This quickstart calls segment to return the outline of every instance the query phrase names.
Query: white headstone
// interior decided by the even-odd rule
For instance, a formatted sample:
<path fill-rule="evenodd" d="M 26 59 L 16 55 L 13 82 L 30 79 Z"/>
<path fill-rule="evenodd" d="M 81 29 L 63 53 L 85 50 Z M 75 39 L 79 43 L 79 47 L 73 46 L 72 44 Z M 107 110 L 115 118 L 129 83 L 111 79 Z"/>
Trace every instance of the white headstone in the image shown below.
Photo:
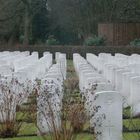
<path fill-rule="evenodd" d="M 91 119 L 91 123 L 95 129 L 96 137 L 97 135 L 97 140 L 121 140 L 122 138 L 122 99 L 119 93 L 112 91 L 106 91 L 102 92 L 97 92 L 94 97 L 93 104 L 94 104 L 93 113 L 93 118 Z"/>

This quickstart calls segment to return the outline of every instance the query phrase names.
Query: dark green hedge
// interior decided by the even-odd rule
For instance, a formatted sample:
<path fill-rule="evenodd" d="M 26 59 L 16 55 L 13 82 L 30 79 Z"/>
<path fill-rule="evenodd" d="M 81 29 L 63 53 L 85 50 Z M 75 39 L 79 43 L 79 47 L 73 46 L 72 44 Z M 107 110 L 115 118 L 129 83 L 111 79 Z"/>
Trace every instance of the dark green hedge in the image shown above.
<path fill-rule="evenodd" d="M 68 59 L 72 59 L 73 52 L 74 53 L 79 53 L 83 56 L 85 57 L 86 55 L 86 53 L 92 53 L 98 55 L 100 53 L 112 53 L 113 56 L 116 53 L 120 53 L 128 55 L 130 55 L 134 53 L 140 54 L 140 47 L 123 46 L 49 46 L 41 45 L 37 45 L 35 46 L 27 46 L 29 47 L 18 46 L 10 48 L 6 47 L 2 47 L 1 45 L 0 50 L 1 51 L 7 51 L 5 50 L 12 51 L 17 51 L 15 50 L 23 51 L 27 51 L 27 50 L 31 52 L 34 51 L 38 51 L 40 56 L 41 57 L 44 51 L 49 51 L 54 54 L 56 53 L 54 52 L 59 52 L 66 53 Z"/>

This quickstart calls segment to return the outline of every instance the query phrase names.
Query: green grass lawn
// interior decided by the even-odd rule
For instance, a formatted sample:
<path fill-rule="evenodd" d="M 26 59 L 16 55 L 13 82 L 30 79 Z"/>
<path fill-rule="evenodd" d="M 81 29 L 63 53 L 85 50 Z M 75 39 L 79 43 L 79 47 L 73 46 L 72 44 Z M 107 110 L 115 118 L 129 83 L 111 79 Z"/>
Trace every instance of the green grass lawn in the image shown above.
<path fill-rule="evenodd" d="M 123 133 L 123 140 L 139 140 L 140 137 L 139 137 L 137 133 Z M 0 139 L 1 140 L 43 140 L 41 137 L 37 136 L 34 136 L 30 137 L 20 137 L 14 138 Z M 93 136 L 90 134 L 88 134 L 82 133 L 78 135 L 76 140 L 94 140 Z M 48 138 L 47 140 L 52 140 Z"/>
<path fill-rule="evenodd" d="M 32 137 L 22 137 L 12 138 L 4 139 L 0 139 L 1 140 L 44 140 L 40 137 L 38 136 L 34 136 Z M 76 140 L 94 140 L 92 138 L 93 136 L 89 134 L 86 134 L 82 133 L 78 135 Z M 49 137 L 47 140 L 51 140 Z"/>

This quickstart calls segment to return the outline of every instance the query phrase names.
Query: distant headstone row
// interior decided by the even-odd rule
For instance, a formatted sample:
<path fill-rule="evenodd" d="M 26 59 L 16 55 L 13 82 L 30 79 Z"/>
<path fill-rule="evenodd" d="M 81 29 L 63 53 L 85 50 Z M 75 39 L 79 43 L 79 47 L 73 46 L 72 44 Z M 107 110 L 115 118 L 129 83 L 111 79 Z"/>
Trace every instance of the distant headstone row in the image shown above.
<path fill-rule="evenodd" d="M 40 79 L 44 78 L 44 76 L 48 71 L 52 65 L 52 56 L 53 55 L 48 52 L 44 52 L 44 56 L 43 57 L 39 59 L 38 56 L 38 52 L 33 52 L 30 56 L 30 52 L 26 51 L 27 52 L 18 52 L 20 51 L 11 52 L 5 51 L 7 52 L 0 52 L 0 108 L 1 106 L 0 113 L 0 121 L 3 122 L 5 121 L 14 119 L 16 115 L 16 106 L 24 103 L 27 102 L 28 97 L 33 91 L 34 85 L 36 81 L 36 79 Z"/>
<path fill-rule="evenodd" d="M 107 80 L 101 72 L 97 69 L 99 65 L 98 58 L 97 56 L 90 54 L 90 55 L 94 57 L 90 58 L 89 59 L 89 54 L 87 54 L 87 60 L 82 57 L 78 54 L 73 54 L 73 60 L 76 72 L 79 78 L 79 85 L 83 98 L 85 98 L 85 107 L 90 118 L 90 126 L 94 128 L 96 135 L 97 140 L 121 140 L 122 136 L 122 100 L 121 96 L 118 92 L 114 90 L 112 83 Z M 92 63 L 90 65 L 88 61 Z"/>
<path fill-rule="evenodd" d="M 139 94 L 140 88 L 140 56 L 136 54 L 129 56 L 121 54 L 116 54 L 113 56 L 107 53 L 101 53 L 97 56 L 93 54 L 88 53 L 85 60 L 80 54 L 75 53 L 73 56 L 73 61 L 76 73 L 79 78 L 79 87 L 82 97 L 85 102 L 85 108 L 90 119 L 90 126 L 94 128 L 97 140 L 122 140 L 122 109 L 130 106 L 132 116 L 136 116 L 140 114 L 140 98 Z M 39 58 L 38 56 L 38 52 L 33 52 L 30 56 L 30 52 L 26 51 L 22 52 L 17 51 L 13 52 L 4 51 L 6 52 L 0 52 L 0 122 L 4 122 L 6 120 L 10 120 L 15 119 L 16 115 L 16 107 L 26 102 L 28 98 L 34 90 L 37 94 L 37 125 L 41 133 L 45 133 L 52 132 L 61 128 L 61 114 L 63 94 L 64 94 L 63 83 L 66 78 L 67 70 L 67 65 L 66 54 L 58 52 L 55 53 L 55 63 L 53 62 L 53 58 L 51 52 L 44 52 L 43 57 Z"/>
<path fill-rule="evenodd" d="M 121 54 L 116 54 L 113 56 L 107 53 L 101 53 L 97 56 L 93 54 L 88 53 L 85 59 L 78 54 L 73 54 L 73 60 L 76 72 L 79 78 L 79 87 L 82 95 L 85 99 L 85 106 L 87 113 L 90 117 L 90 123 L 91 127 L 94 127 L 96 133 L 97 139 L 101 140 L 102 139 L 113 139 L 117 140 L 122 138 L 122 107 L 125 108 L 129 106 L 131 107 L 131 115 L 136 116 L 140 114 L 140 98 L 139 94 L 140 88 L 140 57 L 137 53 L 130 56 L 125 55 Z"/>
<path fill-rule="evenodd" d="M 124 108 L 130 106 L 131 108 L 131 114 L 132 116 L 136 116 L 140 114 L 140 98 L 139 94 L 140 88 L 139 84 L 140 82 L 140 57 L 138 54 L 134 54 L 130 56 L 125 55 L 121 54 L 115 54 L 115 56 L 113 56 L 110 54 L 102 53 L 98 55 L 100 56 L 96 56 L 92 54 L 87 54 L 87 61 L 99 71 L 102 73 L 103 77 L 107 79 L 107 81 L 111 83 L 114 88 L 114 90 L 119 92 L 122 95 L 123 99 L 123 106 Z"/>
<path fill-rule="evenodd" d="M 66 55 L 58 52 L 56 54 L 56 62 L 57 63 L 53 64 L 52 54 L 48 52 L 43 52 L 43 57 L 39 58 L 38 56 L 38 52 L 33 52 L 30 56 L 30 52 L 26 51 L 27 52 L 18 52 L 20 51 L 10 52 L 6 51 L 0 53 L 0 76 L 1 74 L 0 83 L 0 103 L 1 107 L 0 116 L 0 121 L 3 122 L 10 119 L 11 121 L 15 119 L 16 113 L 16 109 L 17 105 L 21 105 L 23 103 L 27 102 L 28 97 L 31 93 L 36 91 L 38 95 L 37 98 L 37 124 L 40 132 L 45 133 L 51 132 L 55 129 L 59 129 L 61 125 L 61 121 L 60 116 L 62 104 L 63 92 L 63 82 L 66 78 L 66 70 L 67 68 Z M 8 111 L 6 111 L 7 109 L 8 107 Z"/>
<path fill-rule="evenodd" d="M 66 78 L 66 68 L 67 70 L 66 63 L 66 55 L 61 53 L 56 53 L 56 57 L 57 56 L 55 60 L 56 62 L 57 63 L 52 65 L 52 66 L 41 81 L 41 86 L 39 90 L 39 95 L 37 104 L 38 106 L 38 113 L 37 118 L 38 126 L 40 130 L 40 132 L 45 133 L 52 132 L 55 130 L 60 130 L 61 126 L 61 111 L 62 107 L 63 91 L 63 82 Z"/>

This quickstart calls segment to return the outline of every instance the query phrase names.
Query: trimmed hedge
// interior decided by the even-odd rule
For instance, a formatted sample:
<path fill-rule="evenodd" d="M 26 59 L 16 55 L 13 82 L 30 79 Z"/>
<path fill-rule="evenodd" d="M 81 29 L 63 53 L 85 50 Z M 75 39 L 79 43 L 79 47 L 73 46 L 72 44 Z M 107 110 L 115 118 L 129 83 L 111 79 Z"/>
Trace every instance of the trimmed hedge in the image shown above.
<path fill-rule="evenodd" d="M 31 45 L 27 47 L 20 46 L 12 47 L 13 48 L 5 47 L 0 47 L 0 51 L 31 51 L 29 52 L 37 51 L 39 52 L 39 56 L 41 57 L 44 51 L 49 51 L 54 54 L 56 53 L 54 52 L 59 52 L 66 53 L 67 55 L 67 59 L 72 59 L 73 53 L 78 53 L 85 57 L 86 55 L 86 53 L 92 53 L 98 55 L 100 53 L 111 53 L 113 55 L 116 53 L 120 53 L 128 55 L 130 55 L 134 53 L 140 54 L 140 47 L 124 46 L 49 46 L 41 45 L 37 45 L 31 46 Z"/>

